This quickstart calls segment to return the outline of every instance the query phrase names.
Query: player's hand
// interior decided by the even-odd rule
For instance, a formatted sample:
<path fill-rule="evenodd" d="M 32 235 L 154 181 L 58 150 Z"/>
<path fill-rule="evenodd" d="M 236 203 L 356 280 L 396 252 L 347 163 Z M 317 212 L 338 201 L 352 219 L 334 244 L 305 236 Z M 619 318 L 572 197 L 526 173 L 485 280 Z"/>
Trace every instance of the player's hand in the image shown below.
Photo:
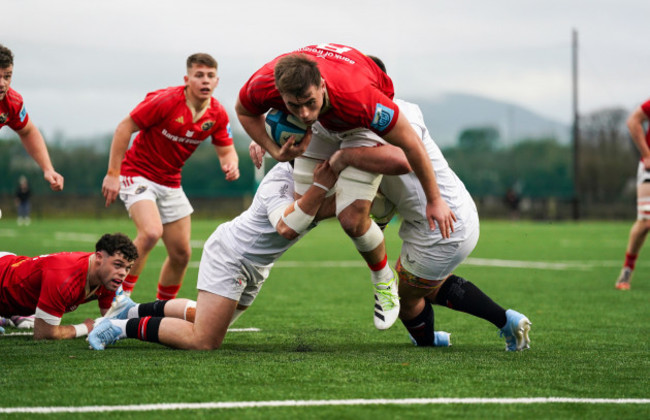
<path fill-rule="evenodd" d="M 340 174 L 347 166 L 349 166 L 345 159 L 345 149 L 339 149 L 330 157 L 329 162 L 332 169 L 336 174 Z"/>
<path fill-rule="evenodd" d="M 238 179 L 240 175 L 239 169 L 238 168 L 238 164 L 236 163 L 230 162 L 232 163 L 227 163 L 223 165 L 222 164 L 222 169 L 225 175 L 225 179 L 228 181 L 234 181 Z"/>
<path fill-rule="evenodd" d="M 261 168 L 266 151 L 264 148 L 254 141 L 249 144 L 249 154 L 253 162 L 257 169 Z"/>
<path fill-rule="evenodd" d="M 447 239 L 454 231 L 454 227 L 453 223 L 457 220 L 456 217 L 447 204 L 440 196 L 431 203 L 427 203 L 426 211 L 429 224 L 431 230 L 435 230 L 437 224 L 443 237 Z"/>
<path fill-rule="evenodd" d="M 48 170 L 44 172 L 44 179 L 50 184 L 50 188 L 54 191 L 61 191 L 64 186 L 64 179 L 62 175 L 53 170 Z"/>
<path fill-rule="evenodd" d="M 105 206 L 107 207 L 115 201 L 119 193 L 120 185 L 120 180 L 119 175 L 113 175 L 107 174 L 104 178 L 102 186 L 102 193 L 105 198 Z"/>
<path fill-rule="evenodd" d="M 275 159 L 281 162 L 291 161 L 297 157 L 301 156 L 306 150 L 311 140 L 312 134 L 311 127 L 309 127 L 306 132 L 301 141 L 296 144 L 293 136 L 289 138 L 285 144 L 280 148 L 276 158 Z"/>
<path fill-rule="evenodd" d="M 331 166 L 327 160 L 318 164 L 315 168 L 314 172 L 313 181 L 323 185 L 331 189 L 335 185 L 338 176 L 336 172 L 332 170 Z"/>
<path fill-rule="evenodd" d="M 88 329 L 89 334 L 92 330 L 94 326 L 95 322 L 93 319 L 88 318 L 86 319 L 85 319 L 83 323 L 85 324 Z"/>

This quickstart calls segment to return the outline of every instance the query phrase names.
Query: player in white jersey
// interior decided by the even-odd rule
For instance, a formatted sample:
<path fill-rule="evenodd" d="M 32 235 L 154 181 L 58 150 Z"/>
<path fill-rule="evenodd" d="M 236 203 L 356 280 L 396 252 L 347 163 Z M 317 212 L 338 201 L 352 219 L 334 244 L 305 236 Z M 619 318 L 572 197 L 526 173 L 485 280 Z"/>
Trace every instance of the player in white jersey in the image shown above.
<path fill-rule="evenodd" d="M 401 253 L 396 265 L 399 281 L 398 287 L 401 305 L 399 317 L 409 333 L 414 344 L 419 346 L 448 345 L 448 337 L 441 337 L 434 329 L 434 314 L 431 304 L 445 305 L 452 309 L 465 312 L 492 322 L 506 339 L 506 351 L 522 350 L 529 347 L 530 320 L 514 310 L 505 310 L 469 281 L 453 274 L 454 269 L 466 259 L 475 247 L 479 236 L 479 220 L 475 204 L 462 182 L 452 170 L 427 129 L 420 109 L 417 105 L 400 100 L 394 100 L 422 140 L 431 160 L 438 186 L 442 197 L 456 217 L 452 234 L 445 239 L 438 230 L 430 231 L 425 214 L 426 199 L 420 185 L 412 172 L 398 176 L 384 176 L 379 189 L 385 201 L 375 199 L 372 212 L 386 223 L 392 216 L 392 212 L 397 211 L 403 218 L 399 233 L 403 243 Z M 339 150 L 329 161 L 336 172 L 348 166 L 370 171 L 391 161 L 402 155 L 400 150 L 389 144 L 369 151 L 361 148 Z M 408 165 L 406 159 L 402 156 L 402 165 Z"/>
<path fill-rule="evenodd" d="M 230 324 L 252 303 L 276 260 L 306 232 L 314 226 L 314 222 L 334 214 L 334 198 L 324 198 L 328 190 L 334 186 L 337 177 L 325 161 L 316 167 L 314 173 L 314 183 L 300 199 L 294 202 L 293 169 L 289 163 L 279 163 L 267 174 L 258 189 L 250 207 L 238 217 L 219 226 L 206 242 L 201 259 L 197 286 L 199 290 L 195 309 L 190 307 L 194 303 L 183 298 L 137 305 L 126 296 L 116 300 L 107 318 L 98 323 L 88 341 L 93 349 L 102 350 L 105 346 L 123 338 L 136 338 L 144 341 L 157 342 L 174 348 L 207 350 L 219 348 Z"/>

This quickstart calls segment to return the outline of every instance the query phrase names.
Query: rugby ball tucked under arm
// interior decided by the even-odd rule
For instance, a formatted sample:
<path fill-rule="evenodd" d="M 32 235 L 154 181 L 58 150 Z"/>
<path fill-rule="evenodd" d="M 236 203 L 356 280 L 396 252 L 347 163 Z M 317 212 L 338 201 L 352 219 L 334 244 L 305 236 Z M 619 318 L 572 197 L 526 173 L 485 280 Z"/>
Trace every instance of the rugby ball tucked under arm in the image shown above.
<path fill-rule="evenodd" d="M 266 115 L 265 122 L 266 131 L 270 138 L 274 140 L 280 147 L 286 143 L 292 135 L 294 137 L 294 141 L 296 144 L 301 142 L 304 136 L 308 127 L 297 118 L 291 114 L 285 113 L 284 111 L 272 108 Z"/>

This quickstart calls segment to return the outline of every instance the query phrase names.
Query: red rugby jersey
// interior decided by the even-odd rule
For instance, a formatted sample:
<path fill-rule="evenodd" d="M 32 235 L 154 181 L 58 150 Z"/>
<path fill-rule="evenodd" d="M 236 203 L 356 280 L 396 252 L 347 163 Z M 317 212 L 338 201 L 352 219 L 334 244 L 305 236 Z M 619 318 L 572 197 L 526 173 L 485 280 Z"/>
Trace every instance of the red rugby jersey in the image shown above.
<path fill-rule="evenodd" d="M 25 127 L 29 120 L 29 116 L 24 105 L 22 96 L 17 92 L 11 88 L 9 88 L 4 98 L 0 103 L 0 128 L 6 125 L 16 131 Z"/>
<path fill-rule="evenodd" d="M 316 60 L 326 86 L 331 108 L 319 116 L 319 122 L 329 130 L 342 131 L 362 127 L 370 129 L 380 135 L 388 133 L 395 125 L 399 112 L 398 106 L 393 102 L 394 92 L 392 81 L 370 58 L 353 48 L 338 44 L 323 44 L 304 47 L 289 54 L 302 53 L 312 57 Z M 255 72 L 242 88 L 239 94 L 240 103 L 250 112 L 257 115 L 265 113 L 270 107 L 289 112 L 275 86 L 273 70 L 277 61 L 288 54 L 284 54 L 271 61 Z"/>
<path fill-rule="evenodd" d="M 140 129 L 132 145 L 127 151 L 121 167 L 121 176 L 142 176 L 161 185 L 176 188 L 181 186 L 181 170 L 186 161 L 198 146 L 208 137 L 212 136 L 212 143 L 218 146 L 228 146 L 233 144 L 232 136 L 228 116 L 224 108 L 215 98 L 211 98 L 209 108 L 197 122 L 193 122 L 192 113 L 187 105 L 183 85 L 159 90 L 148 94 L 145 99 L 129 114 Z"/>
<path fill-rule="evenodd" d="M 33 257 L 8 255 L 0 258 L 0 315 L 5 316 L 34 314 L 37 308 L 54 317 L 61 318 L 64 313 L 73 311 L 81 304 L 97 299 L 100 309 L 108 309 L 111 305 L 115 293 L 107 290 L 102 285 L 87 299 L 85 288 L 87 279 L 89 258 L 93 253 L 83 252 L 63 252 Z"/>

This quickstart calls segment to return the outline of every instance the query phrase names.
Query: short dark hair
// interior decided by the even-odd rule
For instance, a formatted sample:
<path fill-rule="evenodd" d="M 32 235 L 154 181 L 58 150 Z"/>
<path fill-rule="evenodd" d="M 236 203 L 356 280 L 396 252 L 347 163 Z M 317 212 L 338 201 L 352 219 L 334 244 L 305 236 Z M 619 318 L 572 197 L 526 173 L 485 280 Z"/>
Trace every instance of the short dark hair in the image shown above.
<path fill-rule="evenodd" d="M 96 244 L 95 248 L 97 252 L 105 251 L 112 256 L 118 252 L 122 254 L 127 261 L 135 261 L 138 257 L 138 252 L 136 247 L 127 235 L 120 233 L 109 234 L 107 233 L 100 238 Z"/>
<path fill-rule="evenodd" d="M 379 58 L 375 56 L 371 55 L 367 55 L 367 57 L 371 59 L 383 72 L 387 74 L 386 67 L 383 61 Z"/>
<path fill-rule="evenodd" d="M 188 70 L 195 64 L 200 64 L 209 67 L 217 69 L 218 65 L 217 61 L 210 55 L 206 53 L 195 53 L 188 57 L 186 62 L 186 66 Z"/>
<path fill-rule="evenodd" d="M 3 45 L 1 43 L 0 45 L 0 68 L 4 69 L 9 67 L 13 65 L 13 60 L 14 56 L 11 50 Z"/>
<path fill-rule="evenodd" d="M 308 89 L 312 86 L 320 87 L 321 81 L 321 74 L 316 62 L 304 54 L 291 54 L 279 59 L 275 66 L 274 71 L 275 87 L 283 94 L 289 94 L 298 97 L 304 97 Z"/>

